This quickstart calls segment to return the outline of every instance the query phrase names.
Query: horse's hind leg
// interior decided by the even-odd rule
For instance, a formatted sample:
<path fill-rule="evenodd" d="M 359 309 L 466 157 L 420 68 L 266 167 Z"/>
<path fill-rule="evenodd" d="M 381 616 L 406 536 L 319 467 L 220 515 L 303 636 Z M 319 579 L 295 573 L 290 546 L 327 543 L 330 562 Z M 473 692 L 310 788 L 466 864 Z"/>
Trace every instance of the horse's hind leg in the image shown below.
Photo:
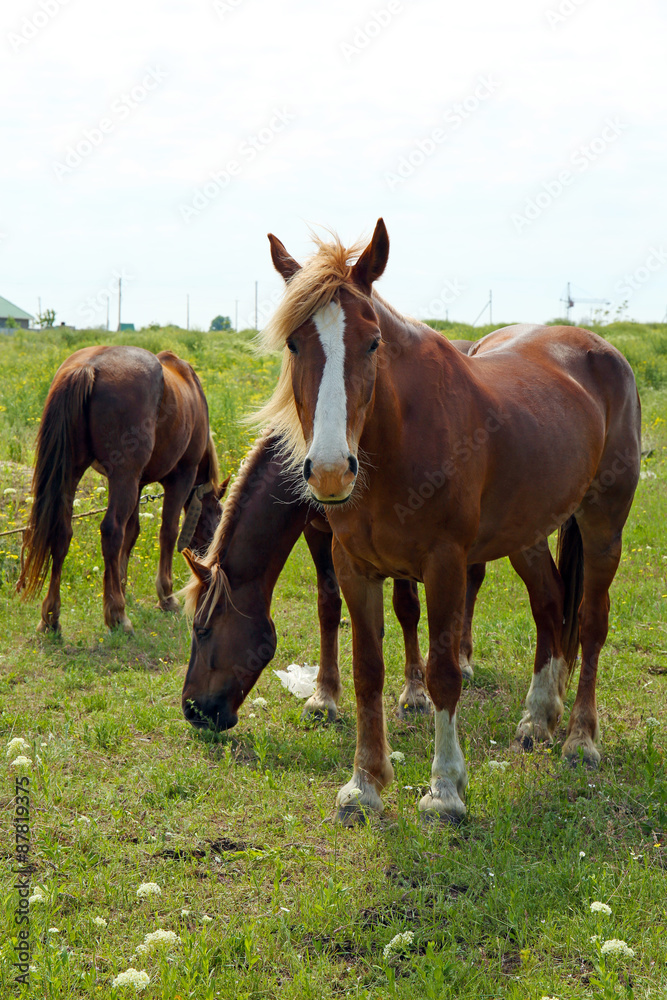
<path fill-rule="evenodd" d="M 534 672 L 526 699 L 524 712 L 517 729 L 516 738 L 522 748 L 531 750 L 535 741 L 551 743 L 563 713 L 563 700 L 566 690 L 569 673 L 561 645 L 564 599 L 564 585 L 547 546 L 521 551 L 510 556 L 511 564 L 526 585 L 537 632 Z"/>
<path fill-rule="evenodd" d="M 42 604 L 40 622 L 37 627 L 37 631 L 43 633 L 60 631 L 60 623 L 59 619 L 61 603 L 60 592 L 60 585 L 63 565 L 71 542 L 72 534 L 72 507 L 76 489 L 85 469 L 81 469 L 75 473 L 71 495 L 63 498 L 63 513 L 60 530 L 52 540 L 50 545 L 52 562 L 48 592 Z"/>
<path fill-rule="evenodd" d="M 342 604 L 339 586 L 332 561 L 332 535 L 309 524 L 304 528 L 304 535 L 316 568 L 318 593 L 318 612 L 320 628 L 320 662 L 315 692 L 306 702 L 301 717 L 313 716 L 333 721 L 337 718 L 341 686 L 339 666 L 339 632 Z"/>
<path fill-rule="evenodd" d="M 126 525 L 120 563 L 120 577 L 122 592 L 126 593 L 128 563 L 131 552 L 136 542 L 140 532 L 139 517 L 139 506 L 138 502 Z"/>
<path fill-rule="evenodd" d="M 464 678 L 471 680 L 474 676 L 472 664 L 472 622 L 476 600 L 486 574 L 486 563 L 468 565 L 467 574 L 466 599 L 462 634 L 459 653 L 459 664 Z"/>
<path fill-rule="evenodd" d="M 404 719 L 411 714 L 431 714 L 432 705 L 425 686 L 426 672 L 426 664 L 419 647 L 418 626 L 420 615 L 420 605 L 417 584 L 408 580 L 394 580 L 393 607 L 403 632 L 406 658 L 405 667 L 405 685 L 399 697 L 397 713 L 399 718 Z"/>
<path fill-rule="evenodd" d="M 133 632 L 131 623 L 125 611 L 125 599 L 121 579 L 121 561 L 126 529 L 138 503 L 138 482 L 136 478 L 126 477 L 112 477 L 109 481 L 109 504 L 105 515 L 100 526 L 102 549 L 105 565 L 104 580 L 104 610 L 105 622 L 110 629 L 120 625 L 126 632 Z"/>
<path fill-rule="evenodd" d="M 600 736 L 596 703 L 596 683 L 598 659 L 608 633 L 609 590 L 621 557 L 621 527 L 613 528 L 584 506 L 577 518 L 581 532 L 584 555 L 584 583 L 583 598 L 579 611 L 579 630 L 581 646 L 581 666 L 576 698 L 570 715 L 567 738 L 563 748 L 563 756 L 575 763 L 581 758 L 590 766 L 597 766 L 601 757 L 594 744 Z"/>

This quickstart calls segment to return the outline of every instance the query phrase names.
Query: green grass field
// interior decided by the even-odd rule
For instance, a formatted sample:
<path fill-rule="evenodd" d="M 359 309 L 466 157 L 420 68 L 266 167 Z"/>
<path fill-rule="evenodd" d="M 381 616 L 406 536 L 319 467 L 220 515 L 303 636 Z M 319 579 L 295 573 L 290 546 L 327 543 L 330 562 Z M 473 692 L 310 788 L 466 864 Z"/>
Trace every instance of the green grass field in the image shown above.
<path fill-rule="evenodd" d="M 157 611 L 154 587 L 160 509 L 148 502 L 129 572 L 128 605 L 134 636 L 106 632 L 101 607 L 100 515 L 78 520 L 63 577 L 62 639 L 38 638 L 39 603 L 22 604 L 14 593 L 21 535 L 0 535 L 0 740 L 2 779 L 0 995 L 55 1000 L 136 996 L 134 985 L 112 987 L 112 979 L 132 966 L 151 977 L 141 997 L 171 1000 L 222 998 L 502 998 L 664 998 L 667 994 L 667 774 L 665 770 L 667 675 L 667 326 L 620 323 L 598 330 L 624 351 L 635 369 L 643 403 L 644 469 L 625 537 L 623 561 L 612 590 L 611 626 L 598 684 L 603 763 L 596 773 L 562 764 L 559 749 L 518 755 L 509 749 L 533 668 L 534 629 L 524 588 L 505 560 L 491 565 L 480 596 L 475 625 L 475 680 L 464 689 L 459 730 L 469 769 L 468 821 L 458 828 L 422 825 L 415 806 L 430 774 L 434 730 L 429 720 L 401 724 L 393 714 L 404 673 L 401 634 L 387 601 L 385 650 L 388 673 L 385 695 L 390 743 L 406 757 L 385 797 L 385 814 L 365 828 L 342 829 L 333 822 L 334 795 L 351 773 L 355 736 L 349 624 L 341 623 L 341 664 L 344 680 L 341 721 L 330 727 L 303 725 L 300 703 L 282 688 L 272 669 L 318 658 L 315 574 L 304 543 L 297 544 L 276 590 L 274 609 L 279 651 L 241 712 L 237 729 L 221 737 L 195 733 L 180 716 L 180 695 L 189 649 L 188 622 Z M 77 348 L 93 342 L 123 342 L 115 333 L 56 331 L 3 338 L 0 372 L 0 533 L 26 523 L 34 440 L 44 400 L 57 365 Z M 205 385 L 223 473 L 234 471 L 252 440 L 238 418 L 270 393 L 279 363 L 253 355 L 250 334 L 203 334 L 170 329 L 132 334 L 132 342 L 153 350 L 172 348 L 195 365 Z M 30 776 L 31 893 L 44 897 L 30 904 L 31 985 L 16 987 L 15 779 Z M 89 471 L 79 493 L 78 514 L 105 505 L 103 478 Z M 26 739 L 32 767 L 12 767 L 3 749 L 14 736 Z M 135 949 L 157 929 L 176 934 L 142 953 Z M 448 337 L 480 336 L 480 329 L 440 323 Z M 603 943 L 620 938 L 634 954 L 603 954 Z M 157 883 L 161 894 L 137 897 L 141 883 Z M 186 583 L 185 563 L 176 556 L 176 582 Z M 414 936 L 384 953 L 389 941 L 408 931 Z M 612 912 L 590 912 L 595 901 L 606 904 Z"/>

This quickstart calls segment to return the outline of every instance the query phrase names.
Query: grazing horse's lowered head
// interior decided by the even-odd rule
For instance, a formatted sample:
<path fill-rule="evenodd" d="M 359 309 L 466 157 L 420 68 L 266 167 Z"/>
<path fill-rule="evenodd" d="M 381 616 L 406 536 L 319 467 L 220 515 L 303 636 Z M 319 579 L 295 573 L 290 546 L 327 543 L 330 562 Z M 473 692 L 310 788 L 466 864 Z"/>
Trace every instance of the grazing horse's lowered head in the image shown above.
<path fill-rule="evenodd" d="M 287 346 L 290 353 L 283 367 L 278 393 L 259 415 L 260 422 L 272 422 L 274 401 L 278 402 L 276 414 L 287 390 L 294 395 L 288 425 L 278 427 L 293 447 L 291 452 L 302 464 L 302 472 L 310 498 L 326 505 L 344 504 L 352 495 L 359 472 L 358 446 L 366 418 L 372 410 L 381 334 L 371 295 L 372 283 L 383 274 L 388 258 L 389 242 L 385 224 L 380 218 L 371 241 L 354 265 L 347 261 L 359 254 L 359 246 L 346 250 L 339 244 L 319 243 L 321 253 L 302 268 L 273 234 L 269 235 L 273 264 L 287 283 L 286 295 L 263 333 L 262 339 L 268 347 Z M 313 269 L 321 268 L 323 281 L 313 283 Z"/>

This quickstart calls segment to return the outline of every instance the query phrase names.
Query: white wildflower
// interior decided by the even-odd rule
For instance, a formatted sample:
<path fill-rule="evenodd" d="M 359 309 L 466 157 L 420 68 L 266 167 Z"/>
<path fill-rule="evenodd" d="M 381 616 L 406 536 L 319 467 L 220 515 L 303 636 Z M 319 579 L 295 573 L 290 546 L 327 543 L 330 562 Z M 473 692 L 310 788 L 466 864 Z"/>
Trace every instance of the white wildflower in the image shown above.
<path fill-rule="evenodd" d="M 212 917 L 206 914 L 203 914 L 201 918 L 202 922 L 204 923 L 208 923 L 213 921 Z"/>
<path fill-rule="evenodd" d="M 106 492 L 106 487 L 104 486 L 99 486 L 93 491 L 96 493 L 101 493 Z"/>
<path fill-rule="evenodd" d="M 248 716 L 249 719 L 253 719 L 256 718 L 256 714 L 254 712 L 250 712 Z"/>
<path fill-rule="evenodd" d="M 389 757 L 392 762 L 400 765 L 404 764 L 406 759 L 404 753 L 400 751 L 394 751 L 390 753 Z"/>
<path fill-rule="evenodd" d="M 353 787 L 348 793 L 350 797 L 357 799 L 361 797 L 363 793 L 362 789 L 358 787 Z"/>
<path fill-rule="evenodd" d="M 58 934 L 60 933 L 60 929 L 54 926 L 55 927 L 49 927 L 48 929 L 48 933 L 53 934 Z"/>
<path fill-rule="evenodd" d="M 266 699 L 260 696 L 254 699 L 251 703 L 254 707 L 263 709 L 267 707 L 268 703 Z"/>
<path fill-rule="evenodd" d="M 509 765 L 509 761 L 489 760 L 488 764 L 490 769 L 495 770 L 499 770 L 504 772 Z"/>
<path fill-rule="evenodd" d="M 408 949 L 412 944 L 414 938 L 414 934 L 411 930 L 406 932 L 397 934 L 384 948 L 383 953 L 385 959 L 390 958 L 394 954 L 402 952 Z"/>
<path fill-rule="evenodd" d="M 99 567 L 98 565 L 94 565 L 92 568 L 92 572 L 95 574 L 99 573 L 100 571 Z"/>
<path fill-rule="evenodd" d="M 115 988 L 125 985 L 133 985 L 137 992 L 144 989 L 150 983 L 150 978 L 145 971 L 140 971 L 130 967 L 124 972 L 115 977 L 112 982 L 112 987 Z"/>
<path fill-rule="evenodd" d="M 658 719 L 654 717 L 648 717 L 646 720 L 646 725 L 649 727 L 659 726 L 660 724 Z"/>
<path fill-rule="evenodd" d="M 32 759 L 24 755 L 19 755 L 11 763 L 11 767 L 32 766 Z"/>
<path fill-rule="evenodd" d="M 76 822 L 81 823 L 86 825 L 90 825 L 91 821 L 88 817 L 82 814 L 76 817 Z"/>
<path fill-rule="evenodd" d="M 634 950 L 628 946 L 625 941 L 618 939 L 610 939 L 605 941 L 601 948 L 601 955 L 620 955 L 632 958 L 635 954 Z"/>
<path fill-rule="evenodd" d="M 108 924 L 106 919 L 102 917 L 97 916 L 93 919 L 93 923 L 97 926 L 101 928 L 106 928 Z"/>
<path fill-rule="evenodd" d="M 141 943 L 135 948 L 135 957 L 137 957 L 148 953 L 149 949 L 145 944 Z"/>
<path fill-rule="evenodd" d="M 32 504 L 34 501 L 34 497 L 30 495 L 29 495 L 25 497 L 25 502 L 29 504 Z"/>
<path fill-rule="evenodd" d="M 189 916 L 191 912 L 190 909 L 185 909 L 185 908 L 181 910 L 181 917 L 185 917 Z"/>
<path fill-rule="evenodd" d="M 595 943 L 601 940 L 601 936 L 597 934 L 590 937 L 590 941 L 591 943 Z"/>
<path fill-rule="evenodd" d="M 139 516 L 140 518 L 149 519 L 154 519 L 154 515 L 150 512 L 140 512 Z"/>
<path fill-rule="evenodd" d="M 73 508 L 77 508 L 81 506 L 81 500 L 77 498 L 77 499 L 74 500 L 72 504 Z"/>
<path fill-rule="evenodd" d="M 580 851 L 579 854 L 579 858 L 582 859 L 586 857 L 586 853 L 584 851 Z"/>
<path fill-rule="evenodd" d="M 27 741 L 20 737 L 14 737 L 7 745 L 6 756 L 8 759 L 13 758 L 18 754 L 30 749 L 30 745 Z"/>
<path fill-rule="evenodd" d="M 33 894 L 29 896 L 28 901 L 31 905 L 35 903 L 41 902 L 45 902 L 46 898 L 42 891 L 40 887 L 35 887 Z"/>
<path fill-rule="evenodd" d="M 143 898 L 153 895 L 160 896 L 162 891 L 159 885 L 153 882 L 144 882 L 146 883 L 141 883 L 137 890 L 136 897 Z"/>
<path fill-rule="evenodd" d="M 414 786 L 408 785 L 406 785 L 402 787 L 404 790 L 409 791 L 414 790 Z"/>
<path fill-rule="evenodd" d="M 4 489 L 3 494 L 4 492 L 4 496 L 8 496 L 16 494 L 16 489 L 14 488 L 9 487 L 9 488 Z"/>
<path fill-rule="evenodd" d="M 597 901 L 595 901 L 590 904 L 590 911 L 593 913 L 601 913 L 605 915 L 611 915 L 612 911 L 611 907 L 604 903 Z"/>
<path fill-rule="evenodd" d="M 175 946 L 181 942 L 180 937 L 173 931 L 160 929 L 146 934 L 144 938 L 144 943 L 137 947 L 136 952 L 140 954 L 149 952 L 160 946 Z"/>

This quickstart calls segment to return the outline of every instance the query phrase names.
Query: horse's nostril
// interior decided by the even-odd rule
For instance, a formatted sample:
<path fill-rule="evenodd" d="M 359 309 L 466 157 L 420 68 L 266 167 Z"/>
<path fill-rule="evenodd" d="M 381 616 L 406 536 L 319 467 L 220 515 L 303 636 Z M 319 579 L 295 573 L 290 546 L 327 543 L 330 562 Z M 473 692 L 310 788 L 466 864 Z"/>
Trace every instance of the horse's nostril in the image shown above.
<path fill-rule="evenodd" d="M 348 463 L 350 472 L 356 477 L 358 470 L 358 462 L 355 456 L 350 455 L 348 459 Z"/>
<path fill-rule="evenodd" d="M 311 476 L 312 472 L 312 462 L 310 459 L 306 458 L 304 462 L 303 469 L 303 475 L 306 482 L 308 482 Z"/>

